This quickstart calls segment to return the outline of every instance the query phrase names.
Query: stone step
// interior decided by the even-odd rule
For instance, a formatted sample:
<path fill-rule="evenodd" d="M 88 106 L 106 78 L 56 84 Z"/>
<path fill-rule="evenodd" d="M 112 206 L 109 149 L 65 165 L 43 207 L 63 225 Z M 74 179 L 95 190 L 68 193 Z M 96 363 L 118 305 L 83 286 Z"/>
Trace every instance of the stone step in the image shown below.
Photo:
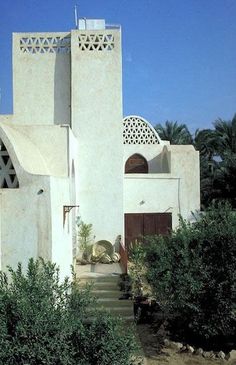
<path fill-rule="evenodd" d="M 89 281 L 104 282 L 116 282 L 120 281 L 120 276 L 118 275 L 99 275 L 101 276 L 95 275 L 87 275 L 85 276 L 81 276 L 77 278 L 79 282 Z"/>
<path fill-rule="evenodd" d="M 91 294 L 96 297 L 97 301 L 96 308 L 100 311 L 106 311 L 113 315 L 119 316 L 123 318 L 127 322 L 134 321 L 133 304 L 132 300 L 121 299 L 124 293 L 120 290 L 119 284 L 120 280 L 120 275 L 109 275 L 95 274 L 93 273 L 80 276 L 78 281 L 81 288 L 85 287 L 87 285 L 91 285 Z"/>
<path fill-rule="evenodd" d="M 115 307 L 106 307 L 106 308 L 102 306 L 97 306 L 97 309 L 100 311 L 105 311 L 118 315 L 122 316 L 122 317 L 126 315 L 133 315 L 133 307 L 119 307 L 121 306 Z"/>
<path fill-rule="evenodd" d="M 82 277 L 78 279 L 79 286 L 84 287 L 82 286 L 88 285 L 86 284 L 93 286 L 91 287 L 96 287 L 100 288 L 102 287 L 110 289 L 118 289 L 120 288 L 119 284 L 120 282 L 120 278 L 116 276 L 115 277 L 111 276 L 99 277 L 93 277 L 90 276 L 86 277 Z"/>
<path fill-rule="evenodd" d="M 116 281 L 120 280 L 120 275 L 118 274 L 110 275 L 110 274 L 108 275 L 92 273 L 93 274 L 87 273 L 89 274 L 84 274 L 77 277 L 78 280 L 87 280 L 104 281 Z"/>
<path fill-rule="evenodd" d="M 122 315 L 120 316 L 123 320 L 126 323 L 130 325 L 130 323 L 134 323 L 134 316 L 133 314 L 131 315 L 124 315 L 126 316 Z M 84 320 L 85 323 L 91 323 L 94 319 L 94 317 L 90 317 L 92 316 L 88 317 L 85 319 Z M 115 316 L 119 316 L 119 314 L 110 313 L 110 314 Z"/>
<path fill-rule="evenodd" d="M 132 307 L 133 309 L 133 302 L 130 300 L 122 300 L 111 298 L 98 298 L 98 304 L 104 307 Z"/>
<path fill-rule="evenodd" d="M 96 263 L 98 264 L 92 265 L 94 264 L 82 265 L 76 265 L 76 273 L 78 276 L 87 275 L 107 275 L 105 276 L 112 275 L 117 275 L 117 276 L 123 273 L 123 269 L 120 263 L 104 264 Z"/>
<path fill-rule="evenodd" d="M 115 290 L 119 291 L 120 288 L 117 282 L 94 282 L 90 281 L 92 282 L 84 282 L 79 284 L 81 288 L 85 287 L 87 285 L 91 285 L 92 291 L 93 289 L 96 290 Z"/>
<path fill-rule="evenodd" d="M 91 294 L 97 298 L 103 299 L 108 298 L 116 298 L 117 300 L 122 296 L 122 292 L 121 292 L 117 290 L 108 290 L 98 289 L 100 290 L 93 289 L 91 292 Z"/>

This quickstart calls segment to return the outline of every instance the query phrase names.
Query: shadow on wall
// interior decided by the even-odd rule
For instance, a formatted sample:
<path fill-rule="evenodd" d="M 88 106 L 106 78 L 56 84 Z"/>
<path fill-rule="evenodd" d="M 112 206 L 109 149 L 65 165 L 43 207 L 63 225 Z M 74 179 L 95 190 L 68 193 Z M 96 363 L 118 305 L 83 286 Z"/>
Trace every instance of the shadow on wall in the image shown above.
<path fill-rule="evenodd" d="M 70 178 L 70 201 L 72 205 L 76 205 L 76 190 L 75 177 L 75 173 L 74 160 L 72 159 L 70 170 L 70 174 L 69 172 Z"/>
<path fill-rule="evenodd" d="M 152 159 L 148 161 L 149 169 L 149 173 L 169 173 L 171 172 L 170 165 L 170 152 L 164 147 L 161 153 Z"/>
<path fill-rule="evenodd" d="M 162 172 L 165 173 L 170 173 L 171 171 L 171 152 L 166 149 L 168 148 L 164 147 L 163 149 L 162 156 Z"/>
<path fill-rule="evenodd" d="M 67 124 L 71 125 L 71 58 L 70 53 L 57 53 L 55 59 L 54 84 L 54 124 L 58 125 L 63 124 Z"/>

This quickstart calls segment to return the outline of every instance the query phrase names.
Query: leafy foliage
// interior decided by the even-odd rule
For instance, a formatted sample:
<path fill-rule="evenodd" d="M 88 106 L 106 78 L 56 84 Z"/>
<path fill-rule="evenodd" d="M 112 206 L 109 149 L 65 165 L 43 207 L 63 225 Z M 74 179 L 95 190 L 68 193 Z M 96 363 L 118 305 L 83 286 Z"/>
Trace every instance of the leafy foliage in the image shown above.
<path fill-rule="evenodd" d="M 143 253 L 138 255 L 147 269 L 147 278 L 162 309 L 172 323 L 179 319 L 181 324 L 180 329 L 186 333 L 200 334 L 204 339 L 230 335 L 235 333 L 236 326 L 236 217 L 229 204 L 220 203 L 210 207 L 194 225 L 182 221 L 180 227 L 168 237 L 154 237 L 148 240 L 148 244 L 142 247 Z"/>
<path fill-rule="evenodd" d="M 92 224 L 87 224 L 82 221 L 79 220 L 81 219 L 77 219 L 77 222 L 76 222 L 78 230 L 78 247 L 82 253 L 84 259 L 88 259 L 89 255 L 91 255 L 92 245 L 93 241 L 92 234 L 92 228 L 93 230 Z"/>
<path fill-rule="evenodd" d="M 27 273 L 24 274 L 20 263 L 16 271 L 9 268 L 10 279 L 5 273 L 0 272 L 0 363 L 6 365 L 19 365 L 23 364 L 38 365 L 66 365 L 113 364 L 120 365 L 129 364 L 129 359 L 135 348 L 133 334 L 124 331 L 121 321 L 106 314 L 94 311 L 94 300 L 89 293 L 88 288 L 81 290 L 75 281 L 71 282 L 67 279 L 60 283 L 59 269 L 53 264 L 42 259 L 35 261 L 30 258 Z"/>
<path fill-rule="evenodd" d="M 178 124 L 178 122 L 166 121 L 164 127 L 160 124 L 156 124 L 155 128 L 161 139 L 170 141 L 171 144 L 191 144 L 192 142 L 192 138 L 190 133 L 186 125 L 184 124 Z"/>
<path fill-rule="evenodd" d="M 231 121 L 225 121 L 219 118 L 219 119 L 215 121 L 214 125 L 217 144 L 216 151 L 221 157 L 222 158 L 224 157 L 225 153 L 229 152 L 236 153 L 236 113 Z"/>
<path fill-rule="evenodd" d="M 145 252 L 144 251 L 141 243 L 140 243 L 136 240 L 135 242 L 131 244 L 130 248 L 131 254 L 129 265 L 129 276 L 131 280 L 132 290 L 132 294 L 136 297 L 146 294 L 145 291 L 147 292 L 146 273 L 146 268 L 143 264 Z"/>
<path fill-rule="evenodd" d="M 210 205 L 212 201 L 217 201 L 228 200 L 233 207 L 236 208 L 236 182 L 235 178 L 236 174 L 236 113 L 232 119 L 233 120 L 225 121 L 220 118 L 213 123 L 214 129 L 209 129 L 197 130 L 192 137 L 186 125 L 175 122 L 166 121 L 164 125 L 159 124 L 155 126 L 155 128 L 163 140 L 168 140 L 172 144 L 193 144 L 200 154 L 201 201 L 202 207 L 204 209 Z"/>
<path fill-rule="evenodd" d="M 231 121 L 225 121 L 219 118 L 214 124 L 214 130 L 204 130 L 200 131 L 195 139 L 195 147 L 200 151 L 201 173 L 201 195 L 203 207 L 208 206 L 213 201 L 228 200 L 235 209 L 236 207 L 236 187 L 235 183 L 236 165 L 236 114 Z"/>
<path fill-rule="evenodd" d="M 81 222 L 78 228 L 79 228 L 78 235 L 80 247 L 81 250 L 85 250 L 87 247 L 90 242 L 91 244 L 92 238 L 91 239 L 92 230 L 92 224 L 87 224 L 83 222 Z"/>

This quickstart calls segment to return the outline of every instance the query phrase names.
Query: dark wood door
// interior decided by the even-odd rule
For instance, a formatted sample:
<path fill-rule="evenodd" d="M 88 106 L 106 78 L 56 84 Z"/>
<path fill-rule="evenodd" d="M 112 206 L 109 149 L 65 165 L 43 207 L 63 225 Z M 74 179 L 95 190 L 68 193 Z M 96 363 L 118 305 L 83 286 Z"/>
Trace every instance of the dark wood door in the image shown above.
<path fill-rule="evenodd" d="M 158 234 L 163 235 L 167 235 L 170 231 L 172 227 L 172 214 L 170 213 L 147 213 L 143 215 L 144 223 L 144 235 L 153 235 Z"/>
<path fill-rule="evenodd" d="M 171 213 L 126 213 L 125 216 L 125 242 L 128 252 L 132 241 L 133 243 L 136 240 L 142 241 L 142 237 L 148 235 L 152 235 L 159 234 L 164 235 L 168 234 L 172 227 L 172 217 Z"/>
<path fill-rule="evenodd" d="M 143 233 L 143 214 L 125 214 L 125 244 L 127 249 L 129 250 L 129 249 L 131 242 L 133 242 L 137 239 L 142 239 Z"/>

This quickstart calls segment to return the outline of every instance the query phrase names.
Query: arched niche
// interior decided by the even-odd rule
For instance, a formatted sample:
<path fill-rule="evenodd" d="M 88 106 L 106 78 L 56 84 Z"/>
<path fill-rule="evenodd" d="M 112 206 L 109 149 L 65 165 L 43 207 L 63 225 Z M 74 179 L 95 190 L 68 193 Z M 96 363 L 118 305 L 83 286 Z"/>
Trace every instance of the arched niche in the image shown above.
<path fill-rule="evenodd" d="M 130 156 L 126 162 L 125 167 L 125 173 L 148 173 L 148 165 L 147 161 L 142 155 L 138 154 L 132 154 L 134 155 Z"/>

